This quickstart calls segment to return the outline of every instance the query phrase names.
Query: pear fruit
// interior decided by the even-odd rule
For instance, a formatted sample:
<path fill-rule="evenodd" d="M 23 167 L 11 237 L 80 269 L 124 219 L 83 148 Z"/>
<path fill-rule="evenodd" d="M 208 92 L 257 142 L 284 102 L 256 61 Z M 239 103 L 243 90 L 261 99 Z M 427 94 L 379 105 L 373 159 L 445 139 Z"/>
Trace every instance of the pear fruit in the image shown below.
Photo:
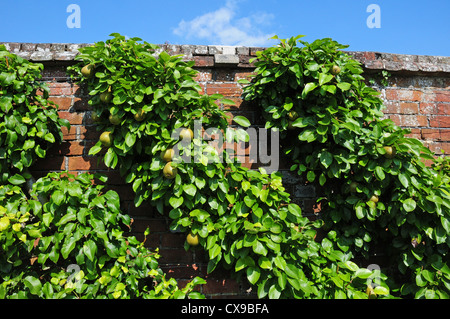
<path fill-rule="evenodd" d="M 121 118 L 116 114 L 110 114 L 109 119 L 110 123 L 114 125 L 119 125 L 121 122 Z"/>
<path fill-rule="evenodd" d="M 110 103 L 112 101 L 113 97 L 113 95 L 111 91 L 111 87 L 109 87 L 107 91 L 103 92 L 100 94 L 100 98 L 101 102 L 106 103 Z"/>
<path fill-rule="evenodd" d="M 143 121 L 145 119 L 146 115 L 142 108 L 141 108 L 136 112 L 138 113 L 134 114 L 134 119 L 139 122 Z"/>
<path fill-rule="evenodd" d="M 341 72 L 341 68 L 337 65 L 333 65 L 333 67 L 331 69 L 331 74 L 336 75 L 340 73 Z"/>
<path fill-rule="evenodd" d="M 177 173 L 177 168 L 173 167 L 172 166 L 172 162 L 167 162 L 165 166 L 164 165 L 163 173 L 164 177 L 165 177 L 168 179 L 172 179 L 176 177 Z"/>
<path fill-rule="evenodd" d="M 195 234 L 195 235 L 191 232 L 187 235 L 186 239 L 187 243 L 192 246 L 197 246 L 199 243 L 199 238 L 198 234 Z"/>
<path fill-rule="evenodd" d="M 87 64 L 89 65 L 85 65 L 81 70 L 82 75 L 87 78 L 91 78 L 94 73 L 94 65 L 92 64 Z"/>
<path fill-rule="evenodd" d="M 190 141 L 193 139 L 194 135 L 193 131 L 189 128 L 183 128 L 180 133 L 180 138 L 181 140 Z"/>
<path fill-rule="evenodd" d="M 112 144 L 112 139 L 111 132 L 107 131 L 104 131 L 100 136 L 100 141 L 104 147 L 110 147 Z"/>
<path fill-rule="evenodd" d="M 169 148 L 164 151 L 162 151 L 160 155 L 162 160 L 166 161 L 164 162 L 169 162 L 173 159 L 175 151 L 171 148 Z"/>
<path fill-rule="evenodd" d="M 96 113 L 95 111 L 91 113 L 91 118 L 93 122 L 98 122 L 100 121 L 100 117 L 97 113 L 97 111 Z"/>
<path fill-rule="evenodd" d="M 387 152 L 383 155 L 387 158 L 390 159 L 394 158 L 396 154 L 396 150 L 395 147 L 388 146 L 384 146 L 384 150 Z"/>

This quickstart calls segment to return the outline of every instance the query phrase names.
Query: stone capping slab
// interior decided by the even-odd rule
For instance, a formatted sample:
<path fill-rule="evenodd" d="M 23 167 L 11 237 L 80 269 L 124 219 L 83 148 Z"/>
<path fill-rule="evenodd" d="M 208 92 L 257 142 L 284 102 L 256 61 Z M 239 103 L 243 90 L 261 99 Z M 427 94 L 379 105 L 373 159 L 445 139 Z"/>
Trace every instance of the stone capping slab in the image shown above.
<path fill-rule="evenodd" d="M 398 54 L 362 51 L 344 51 L 362 63 L 363 67 L 368 71 L 386 70 L 390 72 L 438 73 L 450 75 L 450 57 L 444 56 L 411 55 L 405 54 Z M 209 56 L 214 60 L 214 66 L 222 67 L 227 66 L 238 67 L 255 67 L 248 61 L 252 58 L 256 56 L 256 52 L 265 49 L 263 47 L 224 46 L 220 45 L 185 45 L 161 44 L 159 51 L 165 50 L 170 53 L 184 55 L 186 60 L 193 60 L 197 62 L 202 59 Z M 93 45 L 88 43 L 30 43 L 0 42 L 0 44 L 4 44 L 7 50 L 24 58 L 33 62 L 64 61 L 73 61 L 78 53 L 79 48 Z M 203 65 L 198 63 L 200 68 Z"/>

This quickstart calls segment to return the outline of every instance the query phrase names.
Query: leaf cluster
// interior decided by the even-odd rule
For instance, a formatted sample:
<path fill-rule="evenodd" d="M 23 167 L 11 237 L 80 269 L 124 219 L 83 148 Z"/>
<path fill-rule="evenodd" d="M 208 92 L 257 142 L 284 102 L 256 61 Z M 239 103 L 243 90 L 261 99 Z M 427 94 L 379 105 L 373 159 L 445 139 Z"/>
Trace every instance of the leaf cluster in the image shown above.
<path fill-rule="evenodd" d="M 362 69 L 359 63 L 341 50 L 345 47 L 330 39 L 317 40 L 311 43 L 299 41 L 298 37 L 280 41 L 279 45 L 258 53 L 255 78 L 244 90 L 244 98 L 261 106 L 268 127 L 278 127 L 285 142 L 283 146 L 284 151 L 294 163 L 291 168 L 308 183 L 314 184 L 319 194 L 325 228 L 336 233 L 337 243 L 340 248 L 358 258 L 367 259 L 375 254 L 383 256 L 386 269 L 390 270 L 391 290 L 397 291 L 398 295 L 419 298 L 448 298 L 450 285 L 447 262 L 450 243 L 450 192 L 444 159 L 433 165 L 435 169 L 425 165 L 423 160 L 435 162 L 434 154 L 420 141 L 406 136 L 411 132 L 395 125 L 391 120 L 383 118 L 383 104 L 376 91 L 365 84 Z"/>
<path fill-rule="evenodd" d="M 69 127 L 69 121 L 59 118 L 56 105 L 48 100 L 49 92 L 48 86 L 44 82 L 39 82 L 43 65 L 32 63 L 18 56 L 8 52 L 2 44 L 0 48 L 0 178 L 1 183 L 8 182 L 18 185 L 25 181 L 21 175 L 39 158 L 44 158 L 49 147 L 55 143 L 62 141 L 61 126 Z"/>
<path fill-rule="evenodd" d="M 37 81 L 41 78 L 42 65 L 31 63 L 10 53 L 2 46 L 0 50 L 0 115 L 2 119 L 0 127 L 0 249 L 0 298 L 186 298 L 202 298 L 201 294 L 193 291 L 194 286 L 203 283 L 203 279 L 195 278 L 180 290 L 175 279 L 167 279 L 158 265 L 159 254 L 149 250 L 133 236 L 128 236 L 132 222 L 131 218 L 121 212 L 119 195 L 113 191 L 105 189 L 105 176 L 84 173 L 76 176 L 64 172 L 47 174 L 36 182 L 28 170 L 37 157 L 44 158 L 49 147 L 62 139 L 61 125 L 69 127 L 68 122 L 59 118 L 56 105 L 47 100 L 49 91 L 45 84 Z"/>
<path fill-rule="evenodd" d="M 99 141 L 89 152 L 93 155 L 106 152 L 103 158 L 106 166 L 119 169 L 136 194 L 135 206 L 147 199 L 160 213 L 169 215 L 172 230 L 188 232 L 199 237 L 199 244 L 207 253 L 209 273 L 219 266 L 233 271 L 239 277 L 256 286 L 259 298 L 369 298 L 365 291 L 365 281 L 377 275 L 381 282 L 376 287 L 379 295 L 388 295 L 389 292 L 380 275 L 350 263 L 350 255 L 337 246 L 337 236 L 330 236 L 324 242 L 316 241 L 316 230 L 322 225 L 321 221 L 312 222 L 302 216 L 300 207 L 290 201 L 290 194 L 285 191 L 280 174 L 245 169 L 235 158 L 234 146 L 230 149 L 225 141 L 214 149 L 205 137 L 217 130 L 228 137 L 226 142 L 239 142 L 247 138 L 241 129 L 230 129 L 223 107 L 231 103 L 218 95 L 209 96 L 201 93 L 194 79 L 193 63 L 182 60 L 180 56 L 172 56 L 136 38 L 126 40 L 118 34 L 112 34 L 113 38 L 82 50 L 78 58 L 81 62 L 70 69 L 88 88 L 94 113 L 98 115 L 97 128 L 111 132 L 114 137 L 112 145 L 106 146 Z M 192 139 L 183 142 L 175 132 L 182 128 L 194 129 Z M 168 161 L 160 153 L 171 148 L 178 150 L 176 156 Z M 88 77 L 81 71 L 86 65 L 95 65 L 95 72 Z M 236 117 L 234 122 L 245 127 L 251 124 L 245 117 Z M 170 163 L 176 174 L 166 176 L 163 169 Z M 117 113 L 121 119 L 114 124 L 108 118 Z M 112 92 L 112 96 L 106 103 L 100 94 Z M 193 127 L 194 120 L 202 118 L 202 128 Z M 134 114 L 143 109 L 144 119 L 135 119 Z M 185 249 L 197 249 L 185 242 Z M 232 132 L 230 140 L 224 130 Z"/>
<path fill-rule="evenodd" d="M 175 279 L 167 279 L 158 265 L 159 254 L 148 250 L 143 243 L 125 233 L 131 229 L 132 221 L 129 216 L 121 213 L 119 194 L 110 190 L 105 192 L 103 184 L 92 185 L 95 180 L 107 181 L 104 177 L 91 175 L 86 173 L 76 176 L 66 173 L 51 173 L 35 182 L 30 200 L 26 197 L 19 187 L 11 185 L 2 186 L 0 190 L 1 229 L 0 238 L 2 253 L 0 263 L 2 278 L 0 293 L 1 298 L 116 298 L 184 298 L 192 289 L 193 285 L 203 282 L 197 278 L 184 288 L 179 290 Z M 43 204 L 37 200 L 38 195 L 49 200 Z M 189 297 L 197 297 L 196 292 Z"/>

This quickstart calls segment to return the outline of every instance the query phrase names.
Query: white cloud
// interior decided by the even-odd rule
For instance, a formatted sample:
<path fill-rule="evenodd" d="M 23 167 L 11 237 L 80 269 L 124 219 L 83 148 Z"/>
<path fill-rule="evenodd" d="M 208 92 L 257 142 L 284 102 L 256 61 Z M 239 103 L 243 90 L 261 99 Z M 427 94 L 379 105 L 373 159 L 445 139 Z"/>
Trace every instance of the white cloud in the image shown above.
<path fill-rule="evenodd" d="M 187 40 L 197 39 L 206 40 L 211 44 L 224 45 L 249 46 L 266 46 L 270 44 L 268 39 L 275 34 L 263 32 L 260 28 L 264 25 L 270 24 L 274 17 L 272 14 L 261 12 L 244 17 L 236 17 L 238 6 L 237 0 L 227 0 L 226 4 L 215 11 L 204 14 L 189 21 L 182 20 L 173 31 L 175 35 L 182 37 Z"/>

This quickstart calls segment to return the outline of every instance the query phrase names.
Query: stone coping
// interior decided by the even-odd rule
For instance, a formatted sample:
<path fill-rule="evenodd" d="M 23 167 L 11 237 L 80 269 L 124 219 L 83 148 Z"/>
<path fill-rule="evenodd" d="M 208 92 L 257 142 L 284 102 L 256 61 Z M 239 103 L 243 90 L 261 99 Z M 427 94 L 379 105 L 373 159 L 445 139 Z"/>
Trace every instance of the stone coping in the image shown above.
<path fill-rule="evenodd" d="M 359 61 L 367 71 L 373 71 L 386 70 L 390 72 L 423 73 L 439 74 L 443 75 L 450 76 L 450 57 L 444 56 L 410 55 L 363 51 L 345 51 Z M 162 44 L 159 50 L 165 50 L 172 54 L 179 54 L 184 55 L 186 60 L 192 60 L 196 61 L 196 67 L 227 67 L 250 68 L 255 66 L 248 61 L 252 58 L 256 56 L 256 52 L 264 49 L 264 47 L 223 46 L 219 45 L 184 45 Z M 31 61 L 44 63 L 52 61 L 56 62 L 73 61 L 78 53 L 79 48 L 93 45 L 86 43 L 22 43 L 0 42 L 0 44 L 4 44 L 7 50 L 24 58 Z"/>

